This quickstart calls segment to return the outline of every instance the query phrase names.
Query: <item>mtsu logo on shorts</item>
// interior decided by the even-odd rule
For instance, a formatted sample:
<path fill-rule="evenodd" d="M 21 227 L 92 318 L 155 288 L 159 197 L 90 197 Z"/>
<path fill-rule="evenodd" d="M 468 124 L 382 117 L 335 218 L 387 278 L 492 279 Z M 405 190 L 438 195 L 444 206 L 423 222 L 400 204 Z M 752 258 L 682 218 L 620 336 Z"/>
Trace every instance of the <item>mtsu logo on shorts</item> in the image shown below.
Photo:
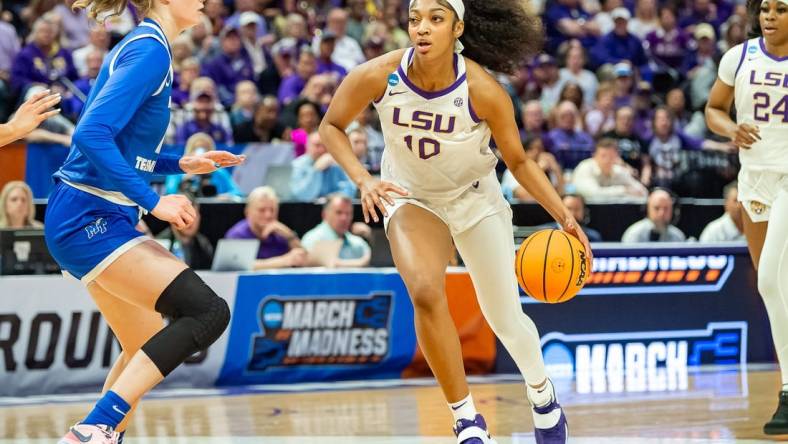
<path fill-rule="evenodd" d="M 105 233 L 107 230 L 107 221 L 103 218 L 99 218 L 88 225 L 84 228 L 87 234 L 88 239 L 92 239 L 94 236 Z"/>

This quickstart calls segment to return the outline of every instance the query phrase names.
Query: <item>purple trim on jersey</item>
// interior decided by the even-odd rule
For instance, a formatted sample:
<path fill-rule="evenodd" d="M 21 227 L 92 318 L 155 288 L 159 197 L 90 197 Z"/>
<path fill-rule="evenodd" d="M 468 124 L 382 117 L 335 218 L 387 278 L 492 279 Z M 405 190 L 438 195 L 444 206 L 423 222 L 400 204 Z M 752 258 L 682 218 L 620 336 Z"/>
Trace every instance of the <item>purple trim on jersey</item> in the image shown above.
<path fill-rule="evenodd" d="M 452 92 L 464 82 L 466 78 L 466 74 L 462 74 L 453 84 L 443 90 L 435 91 L 424 91 L 410 81 L 405 73 L 403 71 L 401 66 L 398 70 L 399 75 L 408 87 L 419 95 L 426 99 L 433 99 L 444 96 Z"/>
<path fill-rule="evenodd" d="M 468 107 L 469 113 L 472 119 L 475 123 L 480 123 L 481 119 L 479 118 L 475 112 L 470 99 L 470 93 L 468 96 Z"/>
<path fill-rule="evenodd" d="M 778 57 L 774 56 L 767 51 L 764 44 L 764 40 L 762 36 L 760 39 L 759 37 L 759 43 L 761 51 L 770 58 L 775 61 L 781 62 L 784 61 L 788 60 L 788 56 L 782 57 Z"/>
<path fill-rule="evenodd" d="M 734 86 L 735 84 L 735 80 L 742 65 L 745 58 L 748 43 L 748 39 L 743 42 L 743 47 L 739 62 L 735 71 L 734 80 Z"/>

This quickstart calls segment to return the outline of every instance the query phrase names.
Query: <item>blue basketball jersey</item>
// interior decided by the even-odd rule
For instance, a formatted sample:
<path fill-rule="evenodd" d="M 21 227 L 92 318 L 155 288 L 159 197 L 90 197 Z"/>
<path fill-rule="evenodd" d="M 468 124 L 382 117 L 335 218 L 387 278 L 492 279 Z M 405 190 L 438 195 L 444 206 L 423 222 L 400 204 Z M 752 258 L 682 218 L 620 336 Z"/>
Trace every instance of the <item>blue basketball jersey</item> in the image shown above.
<path fill-rule="evenodd" d="M 160 197 L 149 187 L 152 174 L 182 173 L 176 157 L 160 156 L 164 137 L 170 118 L 170 99 L 173 77 L 169 44 L 161 28 L 155 21 L 146 18 L 140 25 L 126 36 L 106 57 L 77 124 L 70 152 L 65 163 L 53 176 L 72 186 L 120 205 L 139 206 L 150 212 L 158 202 Z"/>

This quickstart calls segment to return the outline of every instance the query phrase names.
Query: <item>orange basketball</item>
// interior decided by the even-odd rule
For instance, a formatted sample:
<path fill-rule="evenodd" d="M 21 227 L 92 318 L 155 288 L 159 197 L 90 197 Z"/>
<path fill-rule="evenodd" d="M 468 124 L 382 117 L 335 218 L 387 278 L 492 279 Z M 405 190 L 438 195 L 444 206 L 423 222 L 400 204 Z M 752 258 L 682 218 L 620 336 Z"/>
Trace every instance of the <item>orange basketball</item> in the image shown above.
<path fill-rule="evenodd" d="M 571 299 L 582 289 L 590 272 L 584 246 L 577 238 L 560 230 L 552 229 L 545 229 L 532 234 L 523 241 L 516 255 L 515 270 L 519 284 L 527 294 L 537 300 L 549 303 L 556 303 L 565 302 Z"/>

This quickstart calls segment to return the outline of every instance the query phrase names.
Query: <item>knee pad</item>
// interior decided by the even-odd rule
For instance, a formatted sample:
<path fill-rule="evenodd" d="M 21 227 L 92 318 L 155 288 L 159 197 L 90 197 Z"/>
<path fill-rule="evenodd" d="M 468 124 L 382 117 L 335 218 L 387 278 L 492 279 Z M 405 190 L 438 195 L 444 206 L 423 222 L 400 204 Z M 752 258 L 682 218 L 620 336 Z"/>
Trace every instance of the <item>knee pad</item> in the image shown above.
<path fill-rule="evenodd" d="M 228 325 L 230 318 L 230 310 L 226 302 L 204 283 L 192 269 L 186 269 L 174 279 L 162 293 L 155 306 L 156 311 L 171 318 L 172 322 L 145 344 L 142 349 L 165 376 L 173 370 L 192 354 L 207 348 L 220 337 Z"/>
<path fill-rule="evenodd" d="M 218 339 L 229 324 L 230 310 L 226 302 L 215 293 L 192 269 L 186 269 L 173 280 L 167 288 L 163 291 L 156 304 L 156 311 L 172 318 L 174 323 L 183 318 L 193 318 L 196 322 L 192 331 L 196 346 L 200 350 L 205 349 Z"/>

